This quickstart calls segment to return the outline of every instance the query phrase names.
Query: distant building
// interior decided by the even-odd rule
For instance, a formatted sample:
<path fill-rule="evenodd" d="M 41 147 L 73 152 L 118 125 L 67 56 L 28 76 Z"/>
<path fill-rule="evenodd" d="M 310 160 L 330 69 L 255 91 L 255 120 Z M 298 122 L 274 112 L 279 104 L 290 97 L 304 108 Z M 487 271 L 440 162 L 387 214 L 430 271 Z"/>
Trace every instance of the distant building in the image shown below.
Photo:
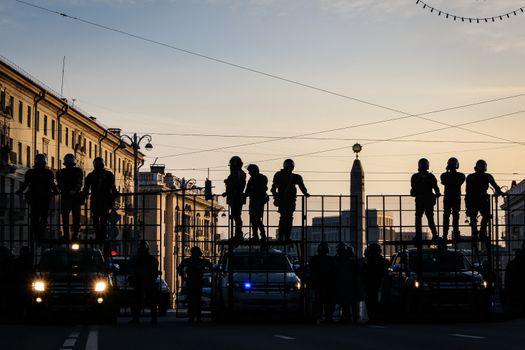
<path fill-rule="evenodd" d="M 516 249 L 520 249 L 525 239 L 525 179 L 519 183 L 513 183 L 513 184 L 504 197 L 504 202 L 501 208 L 504 212 L 506 228 L 504 237 L 506 242 L 506 247 L 510 253 L 514 253 Z"/>

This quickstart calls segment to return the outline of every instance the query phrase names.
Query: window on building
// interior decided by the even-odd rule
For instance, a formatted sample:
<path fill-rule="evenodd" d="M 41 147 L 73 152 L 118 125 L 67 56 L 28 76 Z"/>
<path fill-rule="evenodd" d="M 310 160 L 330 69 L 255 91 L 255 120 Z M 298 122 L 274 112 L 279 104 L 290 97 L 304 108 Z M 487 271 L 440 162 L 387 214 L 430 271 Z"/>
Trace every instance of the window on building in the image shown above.
<path fill-rule="evenodd" d="M 89 157 L 92 158 L 92 143 L 93 142 L 89 141 L 89 145 L 88 152 Z"/>
<path fill-rule="evenodd" d="M 109 163 L 110 168 L 113 168 L 113 154 L 111 153 L 110 152 Z"/>
<path fill-rule="evenodd" d="M 97 145 L 94 145 L 94 157 L 97 157 L 98 155 L 98 151 L 97 153 L 98 149 Z"/>
<path fill-rule="evenodd" d="M 55 131 L 56 125 L 54 124 L 56 124 L 54 119 L 52 119 L 51 122 L 51 137 L 54 141 L 55 137 Z"/>
<path fill-rule="evenodd" d="M 9 103 L 10 109 L 10 114 L 12 118 L 14 114 L 14 97 L 12 96 L 10 96 L 10 105 Z"/>
<path fill-rule="evenodd" d="M 31 167 L 31 150 L 30 146 L 26 146 L 26 165 L 27 167 Z"/>
<path fill-rule="evenodd" d="M 55 157 L 52 156 L 51 159 L 51 169 L 55 169 Z"/>
<path fill-rule="evenodd" d="M 106 149 L 104 152 L 104 161 L 106 165 L 107 163 L 108 153 Z"/>
<path fill-rule="evenodd" d="M 0 91 L 0 103 L 2 110 L 2 112 L 5 107 L 6 99 L 6 95 L 5 91 Z"/>
<path fill-rule="evenodd" d="M 71 147 L 74 148 L 75 148 L 76 135 L 74 130 L 71 130 Z"/>
<path fill-rule="evenodd" d="M 19 123 L 23 123 L 23 102 L 21 101 L 19 101 L 18 115 L 18 119 Z"/>
<path fill-rule="evenodd" d="M 118 158 L 118 171 L 120 174 L 121 170 L 121 160 L 122 159 Z"/>
<path fill-rule="evenodd" d="M 66 146 L 69 145 L 69 129 L 67 126 L 65 129 L 65 144 Z"/>
<path fill-rule="evenodd" d="M 23 155 L 22 154 L 22 143 L 20 142 L 18 142 L 18 150 L 17 148 L 18 154 L 18 164 L 22 164 Z"/>
<path fill-rule="evenodd" d="M 27 127 L 31 127 L 31 119 L 32 111 L 31 106 L 27 106 Z"/>
<path fill-rule="evenodd" d="M 48 125 L 48 119 L 47 115 L 44 115 L 43 129 L 44 135 L 48 136 L 47 135 L 48 133 L 47 129 Z"/>

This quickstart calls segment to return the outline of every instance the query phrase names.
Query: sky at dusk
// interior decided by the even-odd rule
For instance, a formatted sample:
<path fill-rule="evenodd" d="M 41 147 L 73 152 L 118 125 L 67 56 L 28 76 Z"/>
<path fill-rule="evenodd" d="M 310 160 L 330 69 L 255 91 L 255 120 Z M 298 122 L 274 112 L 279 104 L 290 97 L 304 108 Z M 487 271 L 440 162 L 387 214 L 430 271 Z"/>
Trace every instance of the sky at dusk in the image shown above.
<path fill-rule="evenodd" d="M 26 0 L 33 4 L 165 44 L 156 44 L 38 9 L 13 0 L 0 1 L 0 26 L 3 39 L 0 54 L 55 90 L 61 91 L 62 56 L 66 56 L 64 96 L 108 127 L 120 127 L 127 133 L 151 133 L 155 149 L 146 153 L 148 162 L 164 163 L 176 177 L 196 178 L 201 185 L 209 170 L 217 192 L 221 192 L 230 156 L 240 155 L 245 164 L 256 163 L 270 178 L 286 158 L 293 158 L 311 194 L 349 194 L 349 173 L 354 157 L 351 147 L 356 141 L 364 145 L 360 156 L 366 175 L 366 191 L 370 194 L 408 194 L 410 174 L 416 170 L 418 158 L 427 157 L 434 174 L 443 172 L 449 156 L 460 158 L 460 170 L 470 174 L 476 160 L 483 158 L 501 186 L 525 177 L 525 13 L 488 23 L 470 23 L 446 19 L 410 0 Z M 467 17 L 491 17 L 524 7 L 523 0 L 426 0 L 427 4 L 443 11 Z"/>

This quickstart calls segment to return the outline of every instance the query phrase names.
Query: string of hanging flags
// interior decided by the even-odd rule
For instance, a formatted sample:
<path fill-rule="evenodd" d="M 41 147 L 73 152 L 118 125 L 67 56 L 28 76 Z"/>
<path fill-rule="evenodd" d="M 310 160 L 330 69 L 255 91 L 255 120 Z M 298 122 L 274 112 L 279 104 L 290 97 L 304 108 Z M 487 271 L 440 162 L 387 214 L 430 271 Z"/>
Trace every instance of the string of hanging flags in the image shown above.
<path fill-rule="evenodd" d="M 459 20 L 463 22 L 467 21 L 470 23 L 484 23 L 494 22 L 498 20 L 501 21 L 505 19 L 509 19 L 513 16 L 516 16 L 525 12 L 525 5 L 515 10 L 502 14 L 494 16 L 488 17 L 468 17 L 450 13 L 436 8 L 421 0 L 417 0 L 416 3 L 417 5 L 421 5 L 423 9 L 428 9 L 431 13 L 436 14 L 439 16 L 443 16 L 444 18 L 456 21 Z"/>

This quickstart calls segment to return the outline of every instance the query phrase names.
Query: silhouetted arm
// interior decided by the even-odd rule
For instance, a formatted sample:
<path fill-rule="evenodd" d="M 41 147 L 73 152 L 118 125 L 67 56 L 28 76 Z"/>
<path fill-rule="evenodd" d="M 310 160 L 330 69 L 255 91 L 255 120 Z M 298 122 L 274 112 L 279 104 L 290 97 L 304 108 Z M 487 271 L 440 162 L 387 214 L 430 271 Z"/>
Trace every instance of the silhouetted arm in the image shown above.
<path fill-rule="evenodd" d="M 304 184 L 302 177 L 299 175 L 297 175 L 297 184 L 302 193 L 307 197 L 311 196 L 310 195 L 307 190 Z"/>
<path fill-rule="evenodd" d="M 433 174 L 432 176 L 432 183 L 434 191 L 437 197 L 441 196 L 441 193 L 439 187 L 437 183 L 437 180 Z"/>
<path fill-rule="evenodd" d="M 502 195 L 504 194 L 501 189 L 501 188 L 495 181 L 494 177 L 492 175 L 488 174 L 489 179 L 489 183 L 493 188 L 495 191 L 497 195 Z"/>
<path fill-rule="evenodd" d="M 20 186 L 19 190 L 16 192 L 19 194 L 23 193 L 28 186 L 29 186 L 30 180 L 30 175 L 31 169 L 27 170 L 24 176 L 24 180 Z"/>

